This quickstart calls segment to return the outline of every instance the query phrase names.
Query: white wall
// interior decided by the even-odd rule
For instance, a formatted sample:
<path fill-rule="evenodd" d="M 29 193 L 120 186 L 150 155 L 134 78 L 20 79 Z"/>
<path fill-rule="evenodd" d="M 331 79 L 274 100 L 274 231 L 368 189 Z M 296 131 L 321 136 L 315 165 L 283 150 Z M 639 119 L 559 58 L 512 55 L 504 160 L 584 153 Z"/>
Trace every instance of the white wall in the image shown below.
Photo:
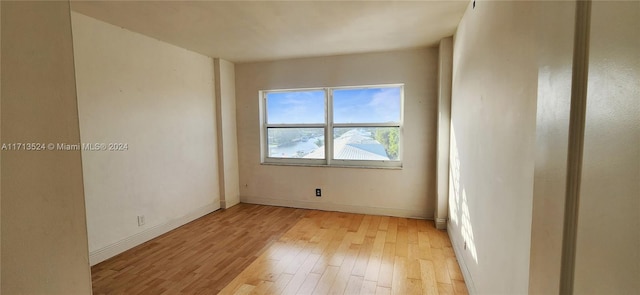
<path fill-rule="evenodd" d="M 587 105 L 578 223 L 574 293 L 579 294 L 636 294 L 640 288 L 640 74 L 640 2 L 606 2 L 594 1 L 592 7 Z"/>
<path fill-rule="evenodd" d="M 435 195 L 435 164 L 437 101 L 437 47 L 404 51 L 312 58 L 241 64 L 236 65 L 236 84 L 240 186 L 241 201 L 245 202 L 364 213 L 433 218 Z M 405 83 L 404 126 L 404 158 L 402 170 L 260 165 L 260 151 L 259 90 L 314 87 L 383 84 L 388 83 Z M 314 188 L 323 188 L 323 196 L 317 199 L 314 194 Z"/>
<path fill-rule="evenodd" d="M 575 14 L 575 2 L 570 1 L 537 3 L 539 13 L 535 24 L 536 32 L 538 63 L 536 125 L 536 136 L 531 241 L 529 294 L 546 294 L 557 293 L 559 289 L 562 239 L 567 169 L 568 136 L 570 107 Z"/>
<path fill-rule="evenodd" d="M 219 199 L 213 65 L 212 59 L 97 20 L 77 13 L 72 13 L 81 138 L 84 143 L 127 143 L 127 151 L 83 151 L 82 156 L 88 221 L 89 247 L 92 263 L 98 262 L 193 219 L 219 208 Z M 146 225 L 138 227 L 137 215 L 145 215 Z"/>
<path fill-rule="evenodd" d="M 477 1 L 475 9 L 470 4 L 461 21 L 454 38 L 453 77 L 450 164 L 451 174 L 449 196 L 450 220 L 448 226 L 449 234 L 465 274 L 465 280 L 471 293 L 486 294 L 525 294 L 528 289 L 535 137 L 537 76 L 538 72 L 535 50 L 535 2 L 501 2 Z"/>
<path fill-rule="evenodd" d="M 448 215 L 449 177 L 450 121 L 451 123 L 451 103 L 453 54 L 453 38 L 449 37 L 441 40 L 439 45 L 438 70 L 438 108 L 437 131 L 437 164 L 436 197 L 435 224 L 438 229 L 446 229 Z"/>
<path fill-rule="evenodd" d="M 218 147 L 219 173 L 220 177 L 221 201 L 222 207 L 228 208 L 237 204 L 240 202 L 237 139 L 236 108 L 235 81 L 235 64 L 222 59 L 215 59 L 214 64 L 216 97 L 217 123 Z"/>
<path fill-rule="evenodd" d="M 82 177 L 81 155 L 79 151 L 46 150 L 42 151 L 17 151 L 3 150 L 1 171 L 2 179 L 1 237 L 2 283 L 0 293 L 7 295 L 16 294 L 91 294 L 91 280 L 88 256 Z M 2 143 L 74 143 L 80 141 L 73 61 L 73 47 L 68 2 L 14 2 L 2 1 L 2 82 L 1 105 Z"/>
<path fill-rule="evenodd" d="M 575 2 L 477 2 L 476 9 L 468 8 L 455 36 L 451 160 L 452 181 L 449 231 L 471 292 L 481 294 L 555 294 L 559 291 L 560 266 L 567 168 L 567 158 L 574 33 Z M 631 294 L 639 289 L 640 262 L 639 199 L 640 181 L 640 121 L 638 80 L 640 69 L 640 39 L 637 34 L 640 6 L 637 2 L 594 2 L 592 12 L 588 92 L 583 164 L 580 200 L 574 289 L 576 294 Z M 526 244 L 529 233 L 532 241 Z"/>

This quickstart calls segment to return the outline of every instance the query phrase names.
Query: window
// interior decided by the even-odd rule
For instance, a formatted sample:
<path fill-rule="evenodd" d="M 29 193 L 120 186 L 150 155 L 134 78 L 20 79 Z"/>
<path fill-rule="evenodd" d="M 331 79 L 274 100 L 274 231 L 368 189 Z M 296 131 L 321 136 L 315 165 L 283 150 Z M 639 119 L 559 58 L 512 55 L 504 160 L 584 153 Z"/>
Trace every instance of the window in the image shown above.
<path fill-rule="evenodd" d="M 313 89 L 277 90 L 261 91 L 262 123 L 262 139 L 263 163 L 311 165 L 377 167 L 401 167 L 403 85 L 393 85 L 321 88 Z"/>

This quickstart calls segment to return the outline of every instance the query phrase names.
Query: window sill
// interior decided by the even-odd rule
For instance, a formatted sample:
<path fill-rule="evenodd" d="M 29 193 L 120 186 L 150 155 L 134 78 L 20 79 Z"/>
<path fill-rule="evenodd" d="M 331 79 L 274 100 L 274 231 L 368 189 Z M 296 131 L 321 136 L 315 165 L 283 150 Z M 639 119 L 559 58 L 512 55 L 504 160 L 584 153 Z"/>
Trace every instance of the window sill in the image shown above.
<path fill-rule="evenodd" d="M 308 164 L 286 163 L 282 163 L 264 162 L 260 165 L 271 166 L 286 166 L 305 167 L 309 167 L 332 168 L 343 168 L 366 169 L 371 169 L 394 170 L 404 170 L 402 165 L 398 167 L 390 166 L 386 167 L 382 166 L 368 166 L 346 165 L 338 165 L 334 164 L 330 165 L 322 164 Z"/>

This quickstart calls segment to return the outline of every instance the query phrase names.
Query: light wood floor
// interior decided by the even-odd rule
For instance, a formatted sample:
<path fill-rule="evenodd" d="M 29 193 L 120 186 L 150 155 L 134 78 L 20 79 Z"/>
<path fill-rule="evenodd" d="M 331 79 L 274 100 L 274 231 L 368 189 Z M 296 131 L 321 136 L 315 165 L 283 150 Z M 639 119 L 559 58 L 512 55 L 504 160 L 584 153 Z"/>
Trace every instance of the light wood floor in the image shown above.
<path fill-rule="evenodd" d="M 93 267 L 92 271 L 94 294 L 356 294 L 467 294 L 465 285 L 446 232 L 435 230 L 433 221 L 253 205 L 241 204 L 230 209 L 213 213 Z"/>
<path fill-rule="evenodd" d="M 93 294 L 216 294 L 302 218 L 309 210 L 241 204 L 228 209 L 216 211 L 157 238 L 92 267 Z"/>

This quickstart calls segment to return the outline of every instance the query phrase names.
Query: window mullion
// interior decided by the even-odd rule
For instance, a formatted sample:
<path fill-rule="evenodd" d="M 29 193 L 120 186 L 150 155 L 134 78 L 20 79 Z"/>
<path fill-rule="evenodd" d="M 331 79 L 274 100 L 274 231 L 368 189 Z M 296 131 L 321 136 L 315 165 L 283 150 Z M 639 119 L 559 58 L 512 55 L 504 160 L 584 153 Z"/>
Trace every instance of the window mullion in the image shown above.
<path fill-rule="evenodd" d="M 331 88 L 325 88 L 326 105 L 327 107 L 325 114 L 326 116 L 325 147 L 325 156 L 327 163 L 327 165 L 331 165 L 331 161 L 333 158 L 333 101 L 332 92 Z"/>

